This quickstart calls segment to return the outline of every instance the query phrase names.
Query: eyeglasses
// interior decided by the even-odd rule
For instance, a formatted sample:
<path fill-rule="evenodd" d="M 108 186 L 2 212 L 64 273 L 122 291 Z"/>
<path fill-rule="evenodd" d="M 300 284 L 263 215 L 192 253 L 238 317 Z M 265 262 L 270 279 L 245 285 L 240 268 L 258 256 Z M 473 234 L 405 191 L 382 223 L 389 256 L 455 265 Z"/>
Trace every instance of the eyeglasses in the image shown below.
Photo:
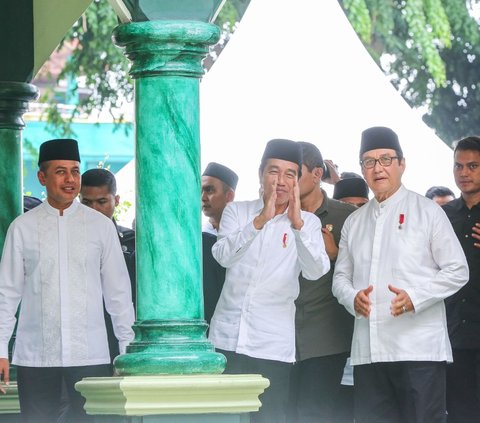
<path fill-rule="evenodd" d="M 377 162 L 383 167 L 387 167 L 391 165 L 393 159 L 399 159 L 399 157 L 397 156 L 390 157 L 388 156 L 383 156 L 378 159 L 370 158 L 369 158 L 362 160 L 360 160 L 360 164 L 366 169 L 369 169 L 374 168 Z"/>

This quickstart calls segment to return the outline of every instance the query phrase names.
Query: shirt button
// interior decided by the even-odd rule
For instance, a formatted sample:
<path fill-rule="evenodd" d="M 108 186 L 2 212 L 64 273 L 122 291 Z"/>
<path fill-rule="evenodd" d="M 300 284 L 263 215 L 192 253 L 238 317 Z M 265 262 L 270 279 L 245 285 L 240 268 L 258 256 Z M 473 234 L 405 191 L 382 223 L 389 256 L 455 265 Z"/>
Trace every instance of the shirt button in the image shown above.
<path fill-rule="evenodd" d="M 470 236 L 467 234 L 466 233 L 465 238 L 468 238 Z"/>
<path fill-rule="evenodd" d="M 466 320 L 462 320 L 463 325 L 465 322 L 466 324 Z"/>
<path fill-rule="evenodd" d="M 465 303 L 466 301 L 466 300 L 464 297 L 462 300 L 462 303 Z"/>

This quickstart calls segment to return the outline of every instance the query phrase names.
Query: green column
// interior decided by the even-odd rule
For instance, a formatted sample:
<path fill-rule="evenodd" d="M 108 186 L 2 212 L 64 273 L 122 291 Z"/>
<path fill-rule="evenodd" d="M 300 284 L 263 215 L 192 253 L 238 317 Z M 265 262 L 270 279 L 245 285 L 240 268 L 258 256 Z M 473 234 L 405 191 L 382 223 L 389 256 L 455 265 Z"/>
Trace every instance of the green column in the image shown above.
<path fill-rule="evenodd" d="M 2 182 L 0 192 L 0 231 L 0 252 L 2 251 L 7 229 L 11 222 L 23 212 L 22 157 L 22 130 L 25 124 L 21 117 L 28 110 L 28 102 L 37 98 L 39 92 L 35 86 L 27 83 L 4 81 L 0 81 L 0 178 Z M 0 414 L 18 411 L 18 401 L 15 387 L 16 371 L 13 365 L 10 370 L 11 388 L 7 397 L 0 396 Z M 9 347 L 10 356 L 15 336 L 13 334 Z"/>
<path fill-rule="evenodd" d="M 132 62 L 131 74 L 135 79 L 136 103 L 136 237 L 137 281 L 137 320 L 134 326 L 136 337 L 126 354 L 115 359 L 115 369 L 122 375 L 221 373 L 226 363 L 223 355 L 215 353 L 213 346 L 206 338 L 207 325 L 203 318 L 201 254 L 200 164 L 199 121 L 199 80 L 203 73 L 201 62 L 208 51 L 208 47 L 219 39 L 219 29 L 211 24 L 195 21 L 149 21 L 124 24 L 114 29 L 114 42 L 125 49 L 125 53 Z"/>
<path fill-rule="evenodd" d="M 29 101 L 37 98 L 38 90 L 34 85 L 18 82 L 8 82 L 0 81 L 0 179 L 2 183 L 0 191 L 0 226 L 0 251 L 2 250 L 8 226 L 22 211 L 23 198 L 22 171 L 22 130 L 25 125 L 21 117 L 27 110 Z"/>

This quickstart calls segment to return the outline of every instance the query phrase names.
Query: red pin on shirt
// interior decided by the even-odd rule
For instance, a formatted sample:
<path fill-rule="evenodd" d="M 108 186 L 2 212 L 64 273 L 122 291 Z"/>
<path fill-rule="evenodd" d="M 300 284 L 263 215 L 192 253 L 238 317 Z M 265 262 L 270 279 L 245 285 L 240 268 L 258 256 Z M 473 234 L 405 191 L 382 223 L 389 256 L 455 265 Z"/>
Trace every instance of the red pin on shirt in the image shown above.
<path fill-rule="evenodd" d="M 402 225 L 404 224 L 405 220 L 405 216 L 404 214 L 400 214 L 399 217 L 399 224 L 398 228 L 401 229 L 402 229 Z"/>
<path fill-rule="evenodd" d="M 283 236 L 283 238 L 282 242 L 283 248 L 286 248 L 287 246 L 287 233 L 284 233 Z"/>

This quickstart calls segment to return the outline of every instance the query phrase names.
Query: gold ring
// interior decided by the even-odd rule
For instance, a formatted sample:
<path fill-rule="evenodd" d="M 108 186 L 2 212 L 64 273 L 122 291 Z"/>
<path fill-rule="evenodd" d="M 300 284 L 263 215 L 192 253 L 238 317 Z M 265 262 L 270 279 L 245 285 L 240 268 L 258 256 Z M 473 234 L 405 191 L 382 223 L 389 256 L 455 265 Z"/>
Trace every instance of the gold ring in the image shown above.
<path fill-rule="evenodd" d="M 407 309 L 405 305 L 403 305 L 402 308 L 402 312 L 405 313 L 407 312 Z"/>

